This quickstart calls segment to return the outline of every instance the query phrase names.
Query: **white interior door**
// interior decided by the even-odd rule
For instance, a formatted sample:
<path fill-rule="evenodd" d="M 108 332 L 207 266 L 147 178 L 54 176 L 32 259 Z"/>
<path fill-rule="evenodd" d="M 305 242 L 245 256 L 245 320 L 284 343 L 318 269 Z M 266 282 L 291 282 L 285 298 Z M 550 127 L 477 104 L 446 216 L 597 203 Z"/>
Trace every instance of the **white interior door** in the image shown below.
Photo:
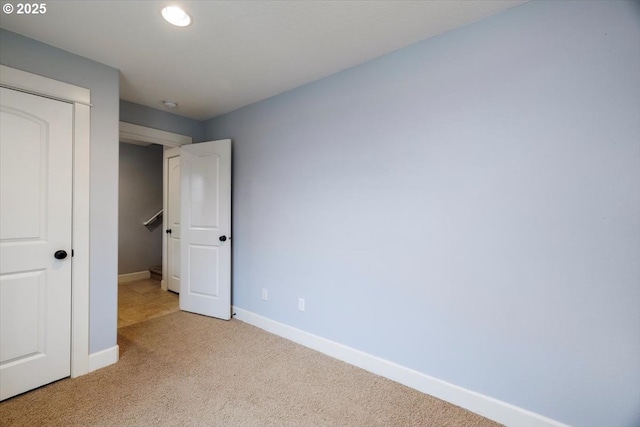
<path fill-rule="evenodd" d="M 227 320 L 231 317 L 231 235 L 231 140 L 221 140 L 190 145 L 181 147 L 181 174 L 182 178 L 181 207 L 181 280 L 180 309 Z"/>
<path fill-rule="evenodd" d="M 167 229 L 165 230 L 167 234 L 167 261 L 168 289 L 176 293 L 180 293 L 180 211 L 181 207 L 180 202 L 181 181 L 180 164 L 180 153 L 178 149 L 175 149 L 175 155 L 167 158 Z"/>
<path fill-rule="evenodd" d="M 71 303 L 71 267 L 73 108 L 71 104 L 8 89 L 1 88 L 0 137 L 0 401 L 70 375 Z"/>

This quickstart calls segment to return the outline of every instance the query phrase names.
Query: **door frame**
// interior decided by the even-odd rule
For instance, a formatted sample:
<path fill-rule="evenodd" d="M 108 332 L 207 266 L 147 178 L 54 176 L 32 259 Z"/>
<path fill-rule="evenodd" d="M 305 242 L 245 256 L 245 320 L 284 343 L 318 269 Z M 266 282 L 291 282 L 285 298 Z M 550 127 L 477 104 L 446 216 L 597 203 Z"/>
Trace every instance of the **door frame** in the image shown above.
<path fill-rule="evenodd" d="M 89 302 L 90 272 L 89 268 L 90 232 L 90 124 L 91 93 L 89 89 L 84 88 L 6 66 L 0 64 L 0 86 L 73 104 L 73 146 L 72 153 L 73 161 L 72 206 L 72 233 L 71 312 L 71 377 L 77 377 L 89 373 Z"/>
<path fill-rule="evenodd" d="M 183 145 L 193 143 L 192 137 L 139 125 L 120 121 L 119 124 L 119 141 L 133 144 L 146 146 L 152 144 L 164 145 L 163 156 L 163 230 L 167 229 L 167 212 L 168 175 L 167 164 L 169 156 L 179 155 L 179 147 Z M 163 233 L 162 242 L 162 272 L 163 278 L 161 282 L 161 290 L 168 290 L 168 284 L 166 280 L 168 276 L 167 249 L 168 241 L 166 233 Z"/>

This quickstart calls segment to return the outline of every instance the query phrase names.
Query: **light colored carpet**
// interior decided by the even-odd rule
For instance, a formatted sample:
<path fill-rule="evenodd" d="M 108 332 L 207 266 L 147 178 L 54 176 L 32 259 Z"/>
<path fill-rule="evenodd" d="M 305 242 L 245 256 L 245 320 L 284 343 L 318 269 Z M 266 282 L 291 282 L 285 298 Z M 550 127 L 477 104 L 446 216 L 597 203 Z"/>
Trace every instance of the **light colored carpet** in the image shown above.
<path fill-rule="evenodd" d="M 226 322 L 183 312 L 178 312 L 119 329 L 120 362 L 80 378 L 63 380 L 0 403 L 0 425 L 5 426 L 359 426 L 493 426 L 497 424 L 480 416 L 296 344 L 236 320 Z"/>

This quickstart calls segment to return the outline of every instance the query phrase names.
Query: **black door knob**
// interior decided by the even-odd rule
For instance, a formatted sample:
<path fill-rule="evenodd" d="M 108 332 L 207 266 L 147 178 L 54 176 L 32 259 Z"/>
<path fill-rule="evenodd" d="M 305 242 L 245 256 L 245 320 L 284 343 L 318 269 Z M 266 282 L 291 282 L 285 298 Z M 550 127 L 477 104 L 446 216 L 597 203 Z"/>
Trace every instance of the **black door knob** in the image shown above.
<path fill-rule="evenodd" d="M 61 260 L 66 258 L 67 256 L 67 252 L 63 250 L 59 250 L 55 252 L 54 255 L 55 258 Z"/>
<path fill-rule="evenodd" d="M 171 234 L 172 232 L 172 230 L 171 229 L 167 229 L 166 232 L 167 234 Z"/>
<path fill-rule="evenodd" d="M 227 237 L 223 235 L 224 236 L 220 236 L 219 239 L 219 240 L 223 242 L 227 240 Z"/>

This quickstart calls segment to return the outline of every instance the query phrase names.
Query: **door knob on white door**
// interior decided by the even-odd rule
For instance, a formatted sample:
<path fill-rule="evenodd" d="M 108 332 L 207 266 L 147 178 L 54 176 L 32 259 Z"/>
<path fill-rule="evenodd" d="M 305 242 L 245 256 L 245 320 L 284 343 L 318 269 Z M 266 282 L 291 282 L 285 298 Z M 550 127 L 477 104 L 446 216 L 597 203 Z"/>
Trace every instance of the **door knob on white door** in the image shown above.
<path fill-rule="evenodd" d="M 62 250 L 59 250 L 54 253 L 54 258 L 58 259 L 59 260 L 65 259 L 67 256 L 68 255 L 66 251 Z"/>

